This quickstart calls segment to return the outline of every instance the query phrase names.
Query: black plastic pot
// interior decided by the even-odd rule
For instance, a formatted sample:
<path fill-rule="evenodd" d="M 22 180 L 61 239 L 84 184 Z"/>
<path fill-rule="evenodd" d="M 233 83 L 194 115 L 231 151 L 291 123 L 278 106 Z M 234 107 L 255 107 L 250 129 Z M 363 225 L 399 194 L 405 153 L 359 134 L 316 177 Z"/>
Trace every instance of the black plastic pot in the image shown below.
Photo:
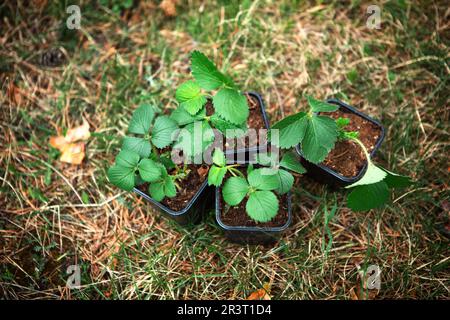
<path fill-rule="evenodd" d="M 189 201 L 184 209 L 177 211 L 172 210 L 161 203 L 154 200 L 147 194 L 135 187 L 133 191 L 142 196 L 145 200 L 149 202 L 159 211 L 165 216 L 170 218 L 182 225 L 194 224 L 200 221 L 201 217 L 205 216 L 212 208 L 214 203 L 214 187 L 208 186 L 207 179 L 202 184 L 200 188 L 190 201 Z"/>
<path fill-rule="evenodd" d="M 215 193 L 216 215 L 216 220 L 221 229 L 223 230 L 226 238 L 233 242 L 243 244 L 261 244 L 265 245 L 274 243 L 278 240 L 283 232 L 290 226 L 292 219 L 291 193 L 287 193 L 288 211 L 288 220 L 282 227 L 261 227 L 253 226 L 255 227 L 239 226 L 227 226 L 221 219 L 221 189 L 217 187 Z"/>
<path fill-rule="evenodd" d="M 249 159 L 253 159 L 253 155 L 257 154 L 259 150 L 267 150 L 267 145 L 258 146 L 260 145 L 249 148 L 241 148 L 241 149 L 225 151 L 225 156 L 226 154 L 227 159 L 231 161 L 233 156 L 236 155 L 236 161 L 232 161 L 235 163 L 248 163 Z M 270 124 L 268 117 L 266 113 L 265 106 L 264 102 L 260 94 L 255 92 L 245 92 L 249 95 L 255 97 L 258 101 L 266 129 L 269 130 Z M 244 159 L 238 160 L 241 158 L 246 158 Z M 241 155 L 241 157 L 238 156 Z"/>
<path fill-rule="evenodd" d="M 301 159 L 302 163 L 307 170 L 307 174 L 318 181 L 336 187 L 343 187 L 351 184 L 362 178 L 367 168 L 367 164 L 364 165 L 359 174 L 353 177 L 346 177 L 336 172 L 327 166 L 320 164 L 313 164 L 302 157 L 302 153 L 300 145 L 296 145 L 296 150 Z M 352 113 L 356 114 L 379 127 L 381 132 L 379 137 L 373 149 L 370 153 L 371 158 L 373 157 L 383 141 L 385 134 L 385 129 L 379 122 L 375 120 L 351 106 L 337 99 L 329 99 L 325 102 L 332 104 L 338 105 L 340 109 L 344 109 Z"/>

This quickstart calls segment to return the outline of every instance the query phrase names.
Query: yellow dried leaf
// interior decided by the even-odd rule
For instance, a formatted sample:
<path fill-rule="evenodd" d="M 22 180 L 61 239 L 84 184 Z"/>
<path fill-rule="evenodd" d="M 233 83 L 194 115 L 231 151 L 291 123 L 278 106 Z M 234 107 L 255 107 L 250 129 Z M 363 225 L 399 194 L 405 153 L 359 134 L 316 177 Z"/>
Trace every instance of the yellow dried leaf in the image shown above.
<path fill-rule="evenodd" d="M 263 288 L 257 290 L 249 295 L 246 300 L 271 300 L 270 291 L 270 285 L 269 283 L 265 283 L 263 287 Z"/>
<path fill-rule="evenodd" d="M 84 142 L 79 142 L 77 143 L 70 143 L 64 146 L 60 159 L 61 162 L 64 162 L 77 165 L 81 164 L 85 156 L 85 147 Z"/>
<path fill-rule="evenodd" d="M 62 151 L 67 144 L 68 143 L 65 138 L 66 137 L 60 136 L 52 136 L 51 138 L 50 136 L 49 144 L 53 147 L 61 151 Z"/>
<path fill-rule="evenodd" d="M 88 139 L 90 137 L 89 124 L 86 120 L 83 120 L 83 125 L 70 129 L 65 136 L 54 136 L 50 137 L 49 144 L 53 147 L 61 151 L 60 161 L 76 165 L 81 164 L 85 156 L 85 144 L 83 141 Z"/>
<path fill-rule="evenodd" d="M 90 138 L 89 124 L 84 118 L 83 120 L 83 124 L 80 126 L 71 129 L 67 131 L 65 138 L 67 142 L 75 142 L 79 140 L 86 140 Z"/>

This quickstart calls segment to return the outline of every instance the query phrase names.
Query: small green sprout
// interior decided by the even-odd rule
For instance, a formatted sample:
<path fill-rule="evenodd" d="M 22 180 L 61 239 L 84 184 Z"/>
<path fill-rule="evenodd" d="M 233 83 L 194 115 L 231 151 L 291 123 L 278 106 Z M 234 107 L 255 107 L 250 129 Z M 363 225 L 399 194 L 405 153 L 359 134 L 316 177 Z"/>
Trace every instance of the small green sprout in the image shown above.
<path fill-rule="evenodd" d="M 271 155 L 259 155 L 257 163 L 261 167 L 254 169 L 253 164 L 249 164 L 247 170 L 247 177 L 240 171 L 236 167 L 241 165 L 225 165 L 225 155 L 219 150 L 215 150 L 213 157 L 213 165 L 210 170 L 208 178 L 208 183 L 219 187 L 228 171 L 232 176 L 226 180 L 222 189 L 223 200 L 230 206 L 237 206 L 247 197 L 246 212 L 250 218 L 258 222 L 267 222 L 274 218 L 278 212 L 279 204 L 276 194 L 281 195 L 288 193 L 293 188 L 294 177 L 287 169 L 297 173 L 304 173 L 306 171 L 297 160 L 294 154 L 290 153 L 285 154 L 279 164 L 274 167 L 263 167 L 272 163 Z"/>

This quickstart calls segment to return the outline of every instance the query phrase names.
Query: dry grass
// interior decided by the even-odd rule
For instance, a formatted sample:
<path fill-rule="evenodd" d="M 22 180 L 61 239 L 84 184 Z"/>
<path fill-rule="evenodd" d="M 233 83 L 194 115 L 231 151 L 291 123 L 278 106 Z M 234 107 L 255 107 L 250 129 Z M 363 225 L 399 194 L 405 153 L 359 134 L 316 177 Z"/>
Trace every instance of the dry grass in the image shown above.
<path fill-rule="evenodd" d="M 382 10 L 382 29 L 370 31 L 365 24 L 367 3 L 302 4 L 259 1 L 238 6 L 192 1 L 178 8 L 177 17 L 166 17 L 157 3 L 140 2 L 130 10 L 121 10 L 121 16 L 104 7 L 82 3 L 82 30 L 72 31 L 65 29 L 66 9 L 42 0 L 32 8 L 10 1 L 0 5 L 1 148 L 0 153 L 0 294 L 6 298 L 75 298 L 242 299 L 269 282 L 272 297 L 282 299 L 449 298 L 449 241 L 440 230 L 449 218 L 448 171 L 449 13 L 445 1 L 427 4 L 384 2 Z M 148 101 L 165 108 L 174 106 L 174 87 L 188 77 L 188 53 L 195 48 L 204 51 L 227 70 L 244 88 L 262 93 L 273 121 L 302 107 L 302 95 L 310 94 L 320 98 L 339 97 L 383 122 L 388 132 L 378 160 L 391 169 L 414 176 L 418 183 L 395 197 L 387 209 L 355 214 L 344 207 L 342 192 L 336 193 L 304 177 L 298 180 L 294 203 L 294 224 L 280 242 L 269 248 L 233 245 L 224 240 L 211 215 L 200 225 L 186 229 L 162 218 L 135 195 L 123 193 L 106 182 L 105 170 L 111 162 L 123 136 L 127 119 L 138 103 Z M 82 116 L 87 119 L 94 133 L 87 145 L 87 158 L 81 166 L 72 166 L 58 161 L 58 153 L 47 145 L 49 136 L 82 123 Z M 382 290 L 363 291 L 359 272 L 372 264 L 381 266 Z M 65 286 L 66 267 L 75 263 L 82 266 L 82 289 L 70 290 Z M 42 55 L 52 48 L 62 48 L 65 58 L 61 65 L 54 67 L 42 66 Z M 326 209 L 335 206 L 337 212 L 329 224 L 324 224 Z M 333 236 L 331 250 L 326 249 L 328 227 Z"/>

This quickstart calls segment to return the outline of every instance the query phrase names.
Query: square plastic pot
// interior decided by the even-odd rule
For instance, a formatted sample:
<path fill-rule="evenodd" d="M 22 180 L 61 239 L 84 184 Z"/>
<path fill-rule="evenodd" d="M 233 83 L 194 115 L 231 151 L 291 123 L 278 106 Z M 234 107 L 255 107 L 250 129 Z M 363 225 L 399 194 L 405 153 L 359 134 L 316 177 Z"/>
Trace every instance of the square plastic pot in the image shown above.
<path fill-rule="evenodd" d="M 135 187 L 133 191 L 139 195 L 148 202 L 163 215 L 183 225 L 195 224 L 212 209 L 214 201 L 214 188 L 209 186 L 208 185 L 207 180 L 205 180 L 200 187 L 196 194 L 191 199 L 183 209 L 179 211 L 175 211 L 150 197 L 149 195 Z"/>
<path fill-rule="evenodd" d="M 367 168 L 367 162 L 355 177 L 346 177 L 333 170 L 325 165 L 312 163 L 304 159 L 300 145 L 296 145 L 296 152 L 301 158 L 301 162 L 307 170 L 307 174 L 318 181 L 335 187 L 344 187 L 353 183 L 362 178 Z M 325 102 L 332 104 L 338 105 L 340 109 L 344 109 L 361 117 L 374 124 L 380 128 L 380 135 L 373 149 L 370 153 L 371 158 L 373 157 L 379 148 L 385 136 L 385 129 L 379 122 L 375 120 L 351 106 L 337 99 L 329 99 Z"/>
<path fill-rule="evenodd" d="M 216 220 L 219 226 L 223 231 L 225 236 L 229 241 L 241 244 L 250 244 L 254 245 L 259 244 L 265 245 L 272 244 L 277 241 L 283 233 L 290 225 L 292 221 L 292 215 L 291 195 L 290 191 L 287 195 L 288 215 L 288 219 L 284 225 L 279 227 L 262 227 L 254 226 L 250 227 L 246 226 L 230 226 L 225 224 L 221 219 L 221 213 L 222 209 L 221 202 L 221 188 L 216 188 L 215 194 L 216 214 Z"/>

